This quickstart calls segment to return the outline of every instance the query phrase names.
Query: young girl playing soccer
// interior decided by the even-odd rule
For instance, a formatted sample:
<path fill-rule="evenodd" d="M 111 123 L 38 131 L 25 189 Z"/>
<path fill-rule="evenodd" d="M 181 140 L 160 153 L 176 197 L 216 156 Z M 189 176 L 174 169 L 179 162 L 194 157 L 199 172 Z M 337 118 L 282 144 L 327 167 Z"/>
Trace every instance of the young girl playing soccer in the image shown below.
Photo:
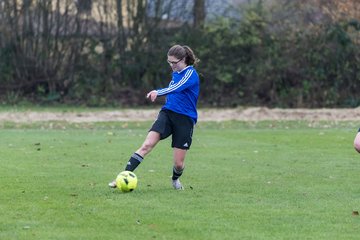
<path fill-rule="evenodd" d="M 170 48 L 167 54 L 167 60 L 173 72 L 171 80 L 168 87 L 150 91 L 147 96 L 153 103 L 159 96 L 166 96 L 166 102 L 162 107 L 155 122 L 150 129 L 145 140 L 139 149 L 134 152 L 127 163 L 125 170 L 130 171 L 134 171 L 143 160 L 145 156 L 151 152 L 158 142 L 172 135 L 173 160 L 172 179 L 172 184 L 175 190 L 184 189 L 179 179 L 184 170 L 185 165 L 184 162 L 186 154 L 190 148 L 192 141 L 193 128 L 197 121 L 197 102 L 199 94 L 199 77 L 194 67 L 198 60 L 190 47 L 186 46 L 175 45 Z M 115 188 L 117 183 L 113 181 L 109 183 L 110 187 Z"/>

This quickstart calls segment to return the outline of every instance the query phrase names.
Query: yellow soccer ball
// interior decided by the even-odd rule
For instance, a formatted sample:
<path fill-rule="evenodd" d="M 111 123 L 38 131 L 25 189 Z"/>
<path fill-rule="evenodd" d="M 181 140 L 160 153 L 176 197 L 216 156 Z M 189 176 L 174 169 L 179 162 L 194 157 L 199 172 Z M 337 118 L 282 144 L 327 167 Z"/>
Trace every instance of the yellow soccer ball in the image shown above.
<path fill-rule="evenodd" d="M 137 177 L 133 172 L 129 171 L 122 171 L 124 172 L 119 173 L 116 179 L 116 186 L 123 192 L 130 192 L 134 190 L 137 186 Z"/>

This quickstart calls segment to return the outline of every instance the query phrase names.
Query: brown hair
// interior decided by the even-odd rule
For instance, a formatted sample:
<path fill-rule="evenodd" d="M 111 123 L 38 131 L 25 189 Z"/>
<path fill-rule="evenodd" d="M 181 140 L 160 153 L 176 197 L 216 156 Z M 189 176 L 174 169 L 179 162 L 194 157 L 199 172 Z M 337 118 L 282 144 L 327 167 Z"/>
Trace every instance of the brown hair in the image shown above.
<path fill-rule="evenodd" d="M 185 58 L 185 63 L 188 65 L 196 65 L 200 60 L 197 58 L 196 57 L 191 48 L 185 45 L 183 46 L 177 45 L 173 45 L 169 50 L 167 55 L 176 57 L 177 59 L 181 59 Z"/>

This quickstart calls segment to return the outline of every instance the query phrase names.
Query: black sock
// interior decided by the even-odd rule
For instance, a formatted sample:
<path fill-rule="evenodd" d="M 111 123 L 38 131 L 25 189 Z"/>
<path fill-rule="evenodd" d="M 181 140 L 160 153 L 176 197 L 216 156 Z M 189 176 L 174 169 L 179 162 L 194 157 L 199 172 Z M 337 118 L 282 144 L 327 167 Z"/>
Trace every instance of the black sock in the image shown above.
<path fill-rule="evenodd" d="M 142 161 L 143 159 L 143 157 L 136 153 L 134 153 L 129 160 L 126 166 L 125 170 L 127 171 L 131 171 L 133 172 L 138 166 Z"/>
<path fill-rule="evenodd" d="M 174 165 L 173 170 L 172 180 L 176 180 L 177 179 L 182 175 L 184 168 L 180 169 L 181 170 L 177 169 Z"/>

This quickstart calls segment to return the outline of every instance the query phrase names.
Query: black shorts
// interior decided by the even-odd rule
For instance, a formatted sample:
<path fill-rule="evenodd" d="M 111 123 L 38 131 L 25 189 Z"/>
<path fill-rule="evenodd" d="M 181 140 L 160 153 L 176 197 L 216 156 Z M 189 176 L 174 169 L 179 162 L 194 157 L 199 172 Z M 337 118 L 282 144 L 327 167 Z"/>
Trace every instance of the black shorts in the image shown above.
<path fill-rule="evenodd" d="M 149 131 L 154 131 L 160 133 L 160 140 L 164 139 L 172 135 L 172 146 L 181 149 L 189 149 L 191 145 L 193 132 L 194 124 L 193 120 L 189 117 L 185 115 L 181 114 L 168 110 L 161 110 L 158 115 L 157 120 L 153 124 Z"/>

